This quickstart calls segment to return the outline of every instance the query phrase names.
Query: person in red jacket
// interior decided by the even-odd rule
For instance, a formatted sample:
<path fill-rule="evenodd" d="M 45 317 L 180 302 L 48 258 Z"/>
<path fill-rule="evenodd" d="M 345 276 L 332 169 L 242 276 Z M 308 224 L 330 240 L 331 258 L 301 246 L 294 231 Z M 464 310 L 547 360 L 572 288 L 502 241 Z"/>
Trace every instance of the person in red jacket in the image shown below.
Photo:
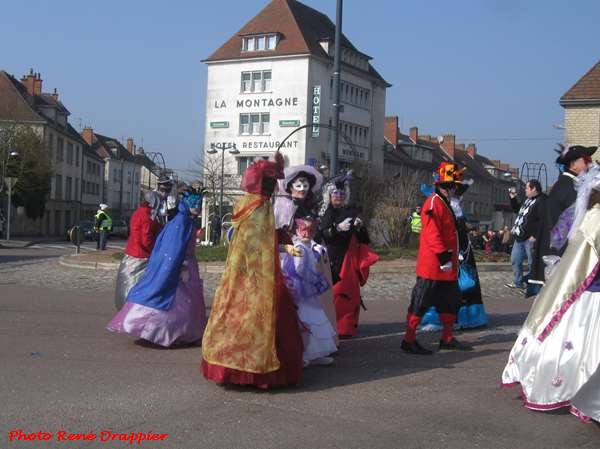
<path fill-rule="evenodd" d="M 119 267 L 116 284 L 115 299 L 115 305 L 118 311 L 124 305 L 128 293 L 132 286 L 136 284 L 141 277 L 145 270 L 156 239 L 161 230 L 162 226 L 160 222 L 159 213 L 161 205 L 161 196 L 155 191 L 149 191 L 145 193 L 145 200 L 134 212 L 130 219 L 129 236 L 122 260 Z"/>
<path fill-rule="evenodd" d="M 416 339 L 416 330 L 424 314 L 432 307 L 436 308 L 443 326 L 442 336 L 438 349 L 472 350 L 473 348 L 458 341 L 453 335 L 453 327 L 460 304 L 461 295 L 458 285 L 458 240 L 456 220 L 450 204 L 450 192 L 455 189 L 463 170 L 459 170 L 455 164 L 442 161 L 435 175 L 435 191 L 427 197 L 421 209 L 422 227 L 416 266 L 417 279 L 412 292 L 407 318 L 407 329 L 400 348 L 406 352 L 421 355 L 429 355 L 433 352 L 422 347 Z"/>

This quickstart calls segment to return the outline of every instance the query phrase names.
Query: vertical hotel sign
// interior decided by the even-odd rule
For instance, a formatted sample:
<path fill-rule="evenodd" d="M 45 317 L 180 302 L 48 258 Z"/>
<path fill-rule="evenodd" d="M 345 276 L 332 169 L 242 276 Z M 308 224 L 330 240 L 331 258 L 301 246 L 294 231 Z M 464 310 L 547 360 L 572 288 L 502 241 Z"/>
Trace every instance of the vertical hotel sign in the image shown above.
<path fill-rule="evenodd" d="M 320 128 L 318 124 L 320 121 L 320 117 L 321 99 L 320 101 L 321 93 L 321 86 L 316 84 L 313 88 L 312 107 L 312 120 L 313 124 L 312 129 L 312 137 L 319 137 L 320 132 Z"/>

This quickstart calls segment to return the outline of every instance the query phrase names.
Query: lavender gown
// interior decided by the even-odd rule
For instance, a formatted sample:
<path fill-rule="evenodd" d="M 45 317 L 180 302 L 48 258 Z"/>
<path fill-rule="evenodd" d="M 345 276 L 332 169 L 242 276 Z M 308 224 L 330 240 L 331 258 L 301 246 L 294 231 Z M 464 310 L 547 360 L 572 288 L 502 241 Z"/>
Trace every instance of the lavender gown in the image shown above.
<path fill-rule="evenodd" d="M 127 301 L 123 307 L 107 325 L 107 329 L 111 331 L 127 333 L 161 346 L 168 347 L 176 343 L 180 344 L 191 343 L 201 340 L 206 324 L 206 314 L 203 296 L 203 282 L 199 275 L 198 264 L 195 254 L 195 238 L 192 237 L 188 243 L 174 299 L 168 310 L 162 310 Z"/>

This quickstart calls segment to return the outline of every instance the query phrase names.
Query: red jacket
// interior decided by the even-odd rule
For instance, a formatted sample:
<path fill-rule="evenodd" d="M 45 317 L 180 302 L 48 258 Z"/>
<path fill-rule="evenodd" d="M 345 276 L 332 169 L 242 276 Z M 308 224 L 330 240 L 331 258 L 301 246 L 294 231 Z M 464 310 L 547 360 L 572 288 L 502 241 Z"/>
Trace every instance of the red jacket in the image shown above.
<path fill-rule="evenodd" d="M 424 202 L 421 213 L 422 225 L 416 268 L 417 276 L 425 279 L 447 281 L 457 280 L 458 272 L 458 238 L 454 215 L 448 203 L 437 193 L 433 193 Z M 451 250 L 452 270 L 445 272 L 440 269 L 440 262 L 437 255 Z"/>
<path fill-rule="evenodd" d="M 151 252 L 153 248 L 156 239 L 162 227 L 159 222 L 151 219 L 151 209 L 147 203 L 143 203 L 133 214 L 130 219 L 129 236 L 125 250 L 125 254 L 138 258 L 149 258 Z"/>

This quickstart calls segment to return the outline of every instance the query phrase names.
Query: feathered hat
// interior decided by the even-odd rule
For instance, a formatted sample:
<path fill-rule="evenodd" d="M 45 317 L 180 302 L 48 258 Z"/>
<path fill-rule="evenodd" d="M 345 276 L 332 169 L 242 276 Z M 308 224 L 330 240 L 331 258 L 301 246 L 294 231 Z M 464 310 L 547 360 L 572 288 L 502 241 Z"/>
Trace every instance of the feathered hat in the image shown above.
<path fill-rule="evenodd" d="M 441 184 L 456 183 L 461 182 L 463 172 L 467 169 L 465 168 L 459 169 L 455 163 L 451 162 L 442 162 L 439 166 L 434 174 L 434 183 L 437 185 Z"/>
<path fill-rule="evenodd" d="M 572 161 L 583 157 L 587 163 L 591 162 L 591 156 L 594 154 L 598 147 L 587 147 L 578 145 L 567 147 L 561 144 L 554 150 L 559 154 L 556 160 L 556 164 L 562 164 L 566 165 Z"/>
<path fill-rule="evenodd" d="M 325 185 L 323 189 L 323 207 L 321 212 L 324 213 L 330 202 L 330 197 L 345 198 L 345 204 L 347 204 L 350 198 L 350 182 L 352 178 L 352 170 L 350 170 L 345 173 L 337 176 L 329 180 Z"/>
<path fill-rule="evenodd" d="M 318 192 L 321 188 L 323 183 L 323 176 L 317 169 L 309 165 L 298 165 L 294 166 L 286 167 L 284 171 L 284 179 L 279 181 L 280 190 L 289 193 L 290 185 L 294 179 L 300 176 L 305 176 L 308 180 L 313 194 Z"/>

